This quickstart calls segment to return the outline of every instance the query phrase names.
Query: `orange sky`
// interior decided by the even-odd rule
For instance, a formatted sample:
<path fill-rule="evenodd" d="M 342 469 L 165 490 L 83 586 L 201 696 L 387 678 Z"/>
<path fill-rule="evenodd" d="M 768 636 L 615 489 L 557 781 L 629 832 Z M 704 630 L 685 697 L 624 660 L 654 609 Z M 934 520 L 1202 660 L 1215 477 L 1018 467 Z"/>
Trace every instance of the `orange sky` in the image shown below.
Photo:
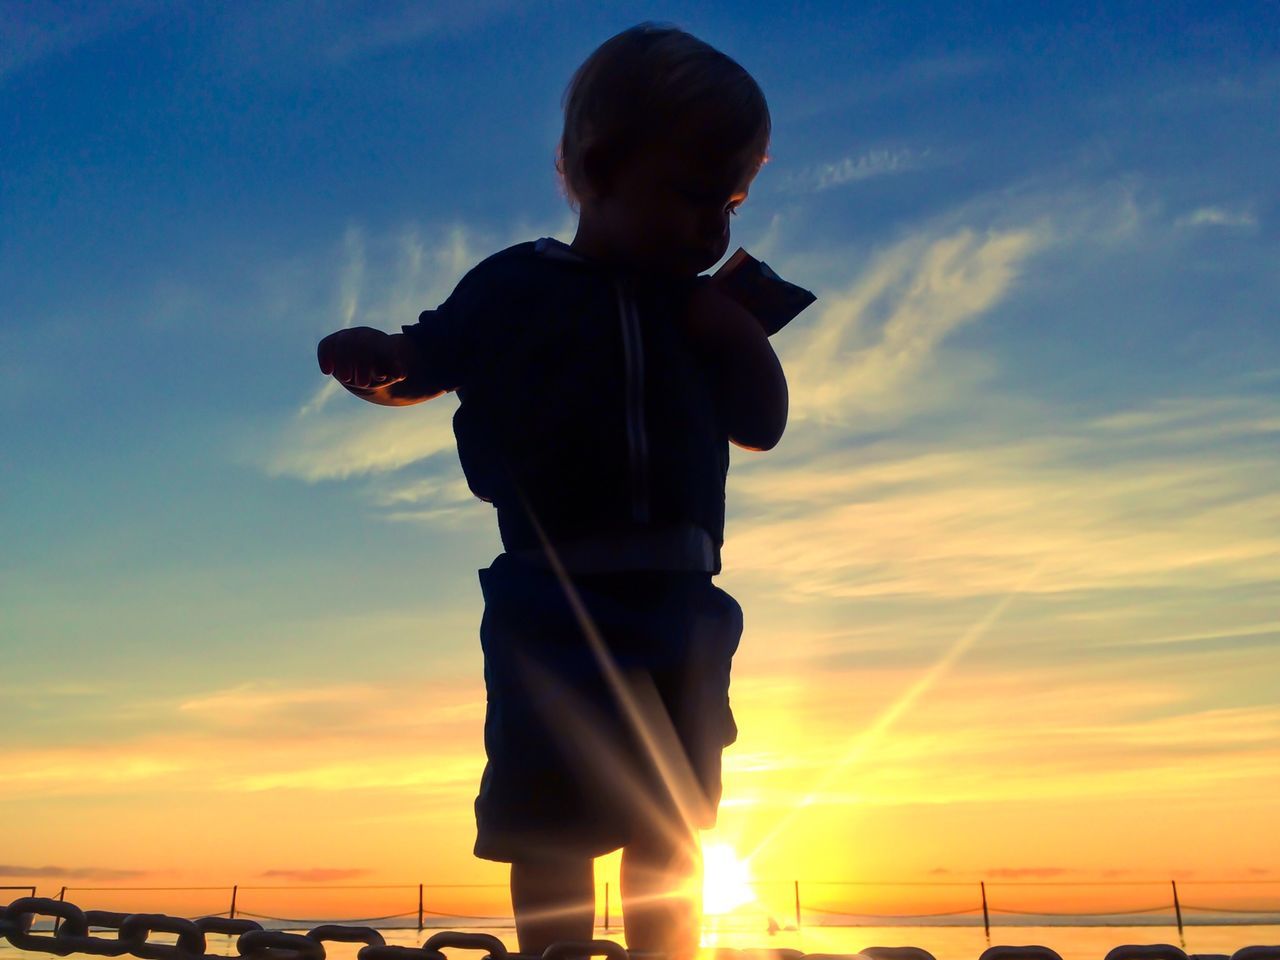
<path fill-rule="evenodd" d="M 942 672 L 875 664 L 792 677 L 766 668 L 770 655 L 748 659 L 732 689 L 742 737 L 726 754 L 725 795 L 718 829 L 709 837 L 747 855 L 763 901 L 788 915 L 795 878 L 813 907 L 858 901 L 865 913 L 973 908 L 977 879 L 988 879 L 993 905 L 1114 908 L 1167 899 L 1164 880 L 1275 878 L 1276 711 L 1225 707 L 1204 710 L 1192 718 L 1161 713 L 1180 693 L 1172 680 L 1105 677 L 1087 668 L 1034 673 L 954 665 Z M 471 803 L 480 770 L 481 691 L 473 678 L 298 686 L 258 680 L 198 697 L 157 698 L 132 708 L 151 716 L 150 731 L 107 753 L 88 746 L 6 747 L 3 822 L 35 825 L 9 834 L 4 859 L 36 868 L 12 869 L 3 882 L 35 882 L 46 895 L 66 883 L 75 902 L 172 910 L 171 894 L 77 894 L 74 888 L 117 885 L 498 884 L 492 890 L 428 890 L 428 902 L 448 912 L 504 912 L 503 868 L 472 859 Z M 345 916 L 379 915 L 416 908 L 416 888 L 331 893 L 244 890 L 240 909 L 287 915 L 332 904 Z M 999 885 L 1018 880 L 1161 880 L 1159 888 L 1047 891 Z M 965 887 L 844 889 L 816 885 L 836 880 L 967 882 Z M 225 909 L 226 893 L 201 893 L 181 902 L 192 911 Z M 616 876 L 616 861 L 601 864 L 600 882 Z M 895 710 L 915 687 L 910 709 Z M 757 637 L 756 650 L 780 648 Z"/>

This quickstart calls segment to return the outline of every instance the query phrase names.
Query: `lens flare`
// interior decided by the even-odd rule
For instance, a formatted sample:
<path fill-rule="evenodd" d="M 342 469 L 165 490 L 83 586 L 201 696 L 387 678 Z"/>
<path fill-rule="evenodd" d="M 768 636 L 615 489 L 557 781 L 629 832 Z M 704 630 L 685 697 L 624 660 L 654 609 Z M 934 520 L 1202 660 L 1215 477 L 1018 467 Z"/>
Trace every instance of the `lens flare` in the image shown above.
<path fill-rule="evenodd" d="M 725 914 L 756 900 L 751 884 L 749 864 L 739 858 L 731 846 L 723 843 L 714 843 L 703 848 L 703 878 L 702 905 L 704 914 L 715 915 Z"/>

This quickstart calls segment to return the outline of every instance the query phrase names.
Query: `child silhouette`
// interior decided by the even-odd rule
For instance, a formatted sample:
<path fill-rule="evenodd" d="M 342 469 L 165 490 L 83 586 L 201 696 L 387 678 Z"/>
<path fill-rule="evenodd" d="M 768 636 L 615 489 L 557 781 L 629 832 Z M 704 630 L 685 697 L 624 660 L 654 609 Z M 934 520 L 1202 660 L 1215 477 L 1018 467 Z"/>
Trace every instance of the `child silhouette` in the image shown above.
<path fill-rule="evenodd" d="M 729 246 L 729 224 L 766 157 L 771 124 L 763 93 L 738 63 L 674 27 L 643 23 L 606 41 L 581 65 L 568 85 L 557 167 L 580 222 L 571 245 L 546 237 L 497 252 L 468 272 L 445 302 L 393 335 L 363 327 L 339 330 L 319 342 L 318 366 L 363 400 L 395 407 L 457 391 L 454 431 L 468 486 L 495 508 L 504 552 L 479 573 L 485 604 L 481 630 L 488 704 L 485 725 L 486 765 L 476 803 L 476 856 L 511 864 L 511 892 L 521 953 L 539 953 L 552 941 L 590 939 L 594 928 L 593 858 L 621 847 L 624 926 L 629 948 L 689 958 L 698 948 L 698 830 L 713 826 L 721 790 L 721 752 L 737 735 L 728 699 L 730 663 L 743 627 L 740 605 L 711 582 L 720 565 L 730 441 L 747 450 L 768 451 L 781 437 L 787 417 L 787 383 L 761 322 L 701 272 L 718 262 Z"/>

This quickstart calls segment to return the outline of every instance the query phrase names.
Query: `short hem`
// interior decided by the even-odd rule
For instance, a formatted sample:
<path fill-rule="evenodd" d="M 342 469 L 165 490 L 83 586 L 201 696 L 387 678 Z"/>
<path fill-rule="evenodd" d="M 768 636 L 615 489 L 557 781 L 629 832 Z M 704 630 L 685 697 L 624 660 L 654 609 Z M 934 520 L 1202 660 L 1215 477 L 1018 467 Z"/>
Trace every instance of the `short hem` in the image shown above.
<path fill-rule="evenodd" d="M 578 594 L 628 692 L 615 691 L 616 680 L 599 663 L 561 586 L 549 572 L 497 563 L 480 573 L 485 605 L 481 628 L 487 701 L 484 737 L 487 761 L 476 800 L 475 857 L 496 862 L 601 857 L 650 832 L 653 818 L 668 816 L 700 831 L 714 825 L 721 794 L 722 753 L 737 734 L 729 699 L 731 661 L 742 632 L 742 608 L 704 574 L 678 575 L 655 571 L 651 577 L 615 576 L 579 579 Z"/>
<path fill-rule="evenodd" d="M 486 840 L 480 837 L 474 845 L 473 854 L 476 858 L 499 863 L 513 863 L 521 861 L 534 861 L 552 859 L 595 859 L 621 849 L 626 845 L 624 841 L 587 844 L 535 842 L 529 840 L 508 838 Z"/>

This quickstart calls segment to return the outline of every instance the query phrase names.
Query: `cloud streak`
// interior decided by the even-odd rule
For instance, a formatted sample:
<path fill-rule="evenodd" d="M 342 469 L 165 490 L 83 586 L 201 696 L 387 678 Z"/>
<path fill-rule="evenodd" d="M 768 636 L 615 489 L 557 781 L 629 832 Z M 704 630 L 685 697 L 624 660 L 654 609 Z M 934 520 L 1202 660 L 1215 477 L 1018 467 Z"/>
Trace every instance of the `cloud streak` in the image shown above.
<path fill-rule="evenodd" d="M 66 54 L 101 37 L 128 29 L 150 15 L 159 5 L 148 0 L 123 0 L 106 6 L 61 4 L 44 8 L 36 4 L 8 5 L 0 22 L 0 84 L 10 75 L 50 57 Z"/>
<path fill-rule="evenodd" d="M 861 409 L 882 407 L 898 402 L 906 385 L 925 370 L 942 341 L 955 330 L 974 321 L 1006 295 L 1022 263 L 1048 240 L 1044 228 L 1026 228 L 978 231 L 966 228 L 940 235 L 921 234 L 904 239 L 882 253 L 845 290 L 823 294 L 821 310 L 813 326 L 787 343 L 784 360 L 790 379 L 805 386 L 792 397 L 792 419 L 848 423 Z"/>
<path fill-rule="evenodd" d="M 1233 211 L 1219 206 L 1204 206 L 1196 209 L 1190 213 L 1179 218 L 1176 222 L 1177 226 L 1206 227 L 1252 227 L 1257 225 L 1257 219 L 1253 214 L 1245 211 Z"/>
<path fill-rule="evenodd" d="M 781 187 L 785 191 L 818 193 L 829 189 L 888 175 L 917 169 L 924 166 L 929 150 L 895 149 L 872 149 L 862 154 L 846 156 L 837 161 L 811 166 L 787 178 Z"/>
<path fill-rule="evenodd" d="M 104 881 L 114 881 L 135 879 L 149 875 L 150 871 L 114 868 L 94 867 L 33 866 L 13 864 L 0 864 L 0 876 L 5 878 L 93 880 Z"/>
<path fill-rule="evenodd" d="M 292 477 L 312 483 L 385 473 L 451 450 L 454 444 L 451 422 L 441 398 L 421 407 L 359 410 L 330 414 L 296 423 L 289 434 L 265 460 L 267 475 Z M 352 403 L 364 403 L 353 398 Z"/>
<path fill-rule="evenodd" d="M 280 789 L 322 791 L 367 790 L 463 796 L 473 790 L 479 771 L 484 710 L 483 689 L 477 676 L 470 684 L 434 682 L 293 685 L 263 682 L 246 683 L 177 700 L 161 699 L 131 704 L 140 722 L 137 734 L 116 736 L 106 763 L 98 746 L 90 744 L 17 745 L 0 749 L 0 761 L 9 772 L 0 784 L 0 797 L 135 795 L 141 791 L 241 793 Z"/>
<path fill-rule="evenodd" d="M 270 869 L 257 874 L 262 879 L 284 879 L 304 883 L 331 883 L 337 881 L 352 879 L 370 874 L 371 870 L 360 868 L 349 869 L 345 868 L 294 868 L 290 869 Z"/>
<path fill-rule="evenodd" d="M 450 419 L 457 400 L 443 397 L 415 407 L 376 408 L 350 395 L 331 378 L 325 378 L 299 406 L 298 413 L 257 451 L 250 453 L 250 459 L 261 464 L 270 477 L 293 477 L 310 483 L 389 473 L 455 448 Z M 369 326 L 392 333 L 416 321 L 421 311 L 444 301 L 462 276 L 491 252 L 527 238 L 530 231 L 519 225 L 505 238 L 491 237 L 459 223 L 443 228 L 408 227 L 393 234 L 371 237 L 355 226 L 345 232 L 337 265 L 330 270 L 339 277 L 332 312 L 338 327 Z M 334 397 L 341 398 L 340 409 L 330 410 Z M 561 235 L 568 228 L 563 223 L 552 235 Z"/>
<path fill-rule="evenodd" d="M 789 811 L 804 796 L 813 807 L 964 802 L 1065 801 L 1074 798 L 1205 798 L 1236 788 L 1250 794 L 1275 783 L 1280 759 L 1280 710 L 1271 705 L 1240 707 L 1197 707 L 1191 684 L 1146 680 L 1132 673 L 1113 678 L 1091 677 L 1083 670 L 1057 671 L 1051 676 L 1028 671 L 987 669 L 958 673 L 896 722 L 893 736 L 871 743 L 856 766 L 833 778 L 832 768 L 875 722 L 876 701 L 841 699 L 839 692 L 854 689 L 896 690 L 909 686 L 919 676 L 902 670 L 856 670 L 808 677 L 794 696 L 803 703 L 824 703 L 824 708 L 797 715 L 796 705 L 766 686 L 740 685 L 734 707 L 752 719 L 751 751 L 726 753 L 726 770 L 737 792 Z"/>
<path fill-rule="evenodd" d="M 1037 424 L 1038 439 L 938 444 L 927 454 L 889 443 L 830 454 L 805 465 L 759 468 L 739 475 L 735 492 L 744 513 L 725 544 L 725 568 L 753 574 L 762 589 L 801 602 L 815 597 L 926 596 L 937 598 L 997 594 L 1012 588 L 1032 565 L 1044 565 L 1029 591 L 1035 593 L 1245 585 L 1280 577 L 1280 498 L 1271 479 L 1279 466 L 1270 440 L 1280 429 L 1280 404 L 1255 398 L 1207 397 L 1200 413 L 1187 397 L 1081 423 Z M 1254 441 L 1233 448 L 1234 437 Z"/>

